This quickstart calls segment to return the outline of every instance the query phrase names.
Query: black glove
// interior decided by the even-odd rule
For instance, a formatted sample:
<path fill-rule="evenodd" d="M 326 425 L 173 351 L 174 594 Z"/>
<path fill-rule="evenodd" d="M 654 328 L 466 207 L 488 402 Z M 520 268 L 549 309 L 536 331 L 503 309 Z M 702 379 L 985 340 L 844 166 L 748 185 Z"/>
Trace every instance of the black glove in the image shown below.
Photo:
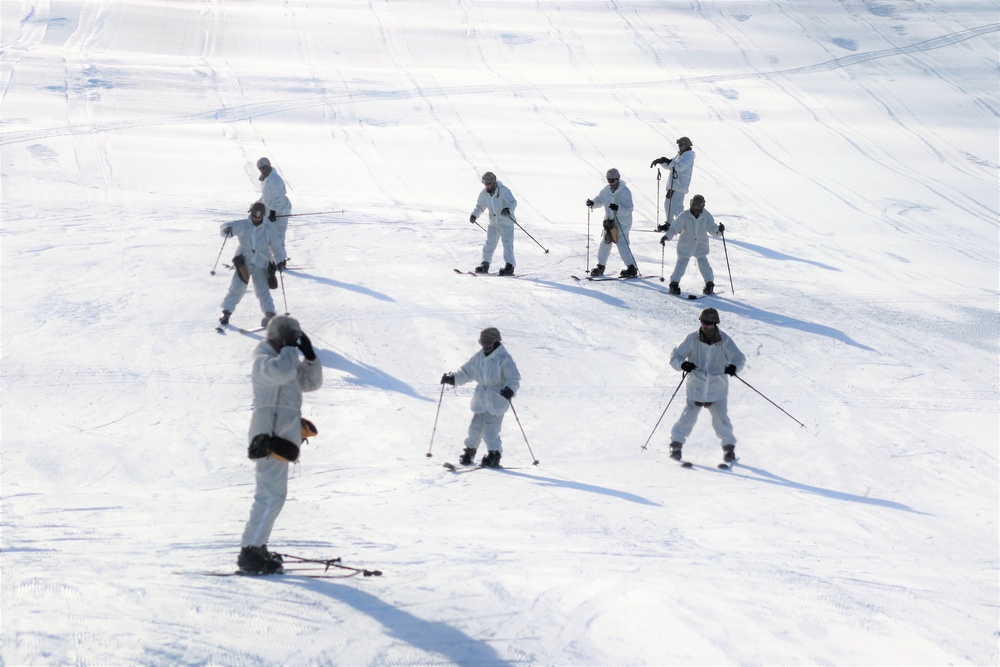
<path fill-rule="evenodd" d="M 470 215 L 469 221 L 471 222 L 469 223 L 475 224 L 477 219 L 475 215 L 473 214 L 474 215 Z"/>
<path fill-rule="evenodd" d="M 269 289 L 273 290 L 278 288 L 278 281 L 276 275 L 276 266 L 273 262 L 269 262 L 267 269 L 267 282 Z"/>
<path fill-rule="evenodd" d="M 731 376 L 735 376 L 736 374 L 736 366 L 733 364 L 731 364 L 726 366 L 724 370 L 727 375 Z"/>
<path fill-rule="evenodd" d="M 607 219 L 603 221 L 603 227 L 604 229 L 609 231 L 613 229 L 615 225 L 614 220 L 612 219 Z"/>
<path fill-rule="evenodd" d="M 670 165 L 671 160 L 665 157 L 662 157 L 655 159 L 651 162 L 650 167 L 651 168 L 657 165 L 661 164 L 665 164 Z"/>
<path fill-rule="evenodd" d="M 666 242 L 669 240 L 667 235 L 665 234 L 661 237 L 660 242 L 661 246 L 665 246 Z"/>
<path fill-rule="evenodd" d="M 586 202 L 587 207 L 592 208 L 594 205 L 594 201 L 591 199 L 587 199 Z"/>
<path fill-rule="evenodd" d="M 725 228 L 724 224 L 720 223 L 718 226 L 718 231 L 720 234 L 724 233 L 725 229 Z"/>
<path fill-rule="evenodd" d="M 301 333 L 296 343 L 296 347 L 301 350 L 305 358 L 310 361 L 316 359 L 316 355 L 310 340 L 305 333 Z"/>
<path fill-rule="evenodd" d="M 442 375 L 440 383 L 442 384 L 446 384 L 454 386 L 455 384 L 455 378 L 453 373 L 448 372 Z"/>
<path fill-rule="evenodd" d="M 695 364 L 689 361 L 686 361 L 681 364 L 681 370 L 685 372 L 689 373 L 697 368 Z"/>
<path fill-rule="evenodd" d="M 509 217 L 510 216 L 510 212 L 509 208 L 503 208 L 501 212 L 501 215 L 507 216 Z"/>
<path fill-rule="evenodd" d="M 514 397 L 514 392 L 510 387 L 505 386 L 500 392 L 501 396 L 509 401 Z"/>
<path fill-rule="evenodd" d="M 666 199 L 672 199 L 674 193 L 673 189 L 668 189 L 666 193 Z"/>
<path fill-rule="evenodd" d="M 279 272 L 283 272 L 285 270 L 287 263 L 287 259 L 285 259 L 278 263 L 277 263 L 276 267 Z"/>
<path fill-rule="evenodd" d="M 609 209 L 612 211 L 617 211 L 619 208 L 618 204 L 612 203 L 609 205 Z"/>
<path fill-rule="evenodd" d="M 268 217 L 269 221 L 274 222 L 276 221 L 276 211 L 272 209 L 269 214 Z"/>
<path fill-rule="evenodd" d="M 223 230 L 226 235 L 228 236 L 232 235 L 232 228 L 230 227 L 225 227 Z"/>
<path fill-rule="evenodd" d="M 656 231 L 664 232 L 669 231 L 670 227 L 670 222 L 666 222 L 657 226 Z"/>

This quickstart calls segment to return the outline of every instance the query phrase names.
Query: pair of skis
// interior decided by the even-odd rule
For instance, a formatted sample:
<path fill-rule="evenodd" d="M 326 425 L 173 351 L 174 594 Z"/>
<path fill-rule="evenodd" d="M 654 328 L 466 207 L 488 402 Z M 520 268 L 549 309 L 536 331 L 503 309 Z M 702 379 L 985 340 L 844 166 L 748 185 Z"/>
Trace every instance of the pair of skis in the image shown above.
<path fill-rule="evenodd" d="M 215 327 L 216 332 L 224 335 L 227 330 L 235 330 L 244 335 L 249 335 L 262 332 L 267 328 L 265 327 L 259 327 L 251 329 L 244 329 L 228 324 L 224 325 L 220 324 Z"/>
<path fill-rule="evenodd" d="M 504 277 L 519 277 L 514 274 L 506 275 L 502 275 L 498 273 L 477 273 L 473 271 L 464 271 L 457 268 L 453 268 L 454 272 L 461 275 L 468 275 L 476 277 L 481 276 Z"/>
<path fill-rule="evenodd" d="M 719 470 L 727 471 L 732 470 L 733 466 L 740 460 L 737 457 L 734 461 L 728 462 L 723 461 L 716 466 Z M 672 459 L 677 461 L 682 468 L 690 469 L 694 467 L 694 464 L 690 461 L 684 460 L 680 460 Z"/>
<path fill-rule="evenodd" d="M 342 564 L 340 557 L 322 560 L 305 558 L 289 554 L 275 554 L 282 557 L 286 565 L 290 563 L 294 567 L 283 567 L 282 571 L 269 574 L 258 574 L 240 570 L 232 572 L 223 572 L 205 571 L 199 573 L 206 576 L 223 577 L 242 576 L 264 578 L 274 576 L 290 575 L 318 579 L 339 579 L 355 577 L 359 575 L 366 577 L 379 576 L 383 574 L 380 570 L 371 570 L 349 566 Z M 330 568 L 347 572 L 342 574 L 330 574 Z"/>

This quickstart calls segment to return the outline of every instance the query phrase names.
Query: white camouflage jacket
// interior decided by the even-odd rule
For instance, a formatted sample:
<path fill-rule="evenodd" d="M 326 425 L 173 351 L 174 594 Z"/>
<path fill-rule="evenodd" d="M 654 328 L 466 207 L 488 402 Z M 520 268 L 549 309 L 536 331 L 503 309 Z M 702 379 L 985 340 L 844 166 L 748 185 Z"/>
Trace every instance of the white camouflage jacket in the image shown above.
<path fill-rule="evenodd" d="M 687 396 L 690 401 L 709 402 L 726 399 L 728 394 L 728 376 L 724 371 L 726 365 L 734 364 L 738 374 L 745 364 L 746 358 L 729 336 L 720 330 L 721 341 L 710 345 L 701 341 L 698 331 L 691 333 L 671 353 L 669 365 L 680 372 L 683 361 L 691 361 L 696 367 L 687 378 Z"/>
<path fill-rule="evenodd" d="M 520 374 L 514 361 L 502 344 L 487 356 L 481 349 L 455 373 L 455 385 L 459 386 L 474 381 L 479 383 L 475 390 L 471 403 L 473 413 L 482 413 L 487 412 L 494 415 L 503 415 L 511 403 L 499 393 L 506 386 L 516 393 L 519 388 Z"/>
<path fill-rule="evenodd" d="M 251 376 L 253 391 L 253 412 L 248 433 L 248 444 L 259 433 L 273 434 L 296 444 L 301 443 L 301 415 L 302 393 L 318 390 L 322 384 L 322 367 L 318 358 L 313 360 L 300 359 L 298 349 L 293 346 L 285 346 L 278 353 L 268 341 L 263 341 L 254 350 Z"/>
<path fill-rule="evenodd" d="M 709 235 L 719 237 L 718 225 L 711 214 L 706 209 L 696 218 L 688 209 L 679 214 L 666 233 L 667 240 L 671 240 L 678 234 L 677 255 L 700 258 L 707 256 L 709 252 Z"/>
<path fill-rule="evenodd" d="M 509 209 L 511 218 L 516 219 L 514 212 L 517 205 L 516 200 L 509 189 L 497 180 L 495 191 L 491 196 L 484 188 L 479 194 L 476 205 L 471 214 L 477 217 L 484 211 L 489 211 L 490 224 L 502 221 L 508 224 L 514 224 L 509 220 L 500 217 L 500 213 L 505 208 Z"/>

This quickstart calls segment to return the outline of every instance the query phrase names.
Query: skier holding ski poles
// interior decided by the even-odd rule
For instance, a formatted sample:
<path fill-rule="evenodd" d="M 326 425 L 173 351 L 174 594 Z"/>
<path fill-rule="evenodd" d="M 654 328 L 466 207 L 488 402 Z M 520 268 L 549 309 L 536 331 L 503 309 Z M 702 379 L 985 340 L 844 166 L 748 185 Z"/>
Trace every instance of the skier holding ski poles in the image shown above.
<path fill-rule="evenodd" d="M 488 452 L 479 464 L 484 467 L 500 467 L 502 448 L 500 432 L 504 416 L 511 404 L 511 400 L 519 388 L 520 374 L 514 360 L 503 346 L 499 330 L 494 327 L 487 327 L 480 332 L 479 343 L 483 347 L 456 372 L 445 373 L 441 379 L 441 384 L 458 386 L 474 381 L 478 383 L 471 402 L 473 414 L 460 463 L 471 466 L 480 443 L 485 440 Z"/>
<path fill-rule="evenodd" d="M 673 222 L 683 209 L 685 196 L 690 187 L 695 156 L 690 138 L 683 136 L 676 141 L 678 152 L 674 158 L 661 157 L 653 160 L 649 168 L 662 164 L 670 167 L 666 187 L 664 206 L 666 217 L 664 224 L 659 227 L 657 231 L 665 231 L 667 225 Z"/>
<path fill-rule="evenodd" d="M 292 205 L 286 194 L 286 187 L 282 178 L 273 168 L 267 157 L 262 157 L 257 162 L 257 167 L 260 171 L 261 195 L 258 201 L 263 203 L 267 209 L 266 214 L 270 223 L 274 224 L 278 232 L 278 236 L 283 248 L 285 242 L 288 220 L 292 210 Z"/>
<path fill-rule="evenodd" d="M 705 282 L 702 294 L 709 295 L 714 293 L 714 272 L 708 260 L 709 248 L 708 236 L 720 237 L 726 229 L 722 223 L 716 223 L 713 216 L 705 209 L 705 198 L 697 193 L 690 201 L 689 209 L 680 214 L 673 223 L 665 223 L 662 227 L 666 232 L 660 242 L 662 246 L 675 236 L 679 236 L 676 249 L 677 261 L 670 277 L 669 292 L 678 296 L 681 292 L 679 282 L 686 270 L 692 256 L 696 258 L 700 272 Z"/>
<path fill-rule="evenodd" d="M 505 266 L 497 274 L 501 276 L 513 276 L 516 263 L 514 253 L 514 211 L 518 203 L 509 189 L 497 180 L 496 174 L 487 170 L 480 179 L 484 187 L 478 197 L 476 205 L 469 218 L 470 223 L 477 224 L 477 217 L 485 211 L 489 211 L 489 223 L 486 230 L 487 237 L 482 250 L 482 263 L 475 269 L 475 273 L 484 274 L 488 272 L 498 241 L 502 241 Z"/>
<path fill-rule="evenodd" d="M 630 191 L 626 184 L 621 180 L 619 171 L 614 167 L 606 171 L 607 186 L 603 188 L 597 196 L 585 202 L 589 209 L 601 204 L 605 207 L 604 232 L 601 245 L 598 250 L 597 265 L 591 272 L 591 276 L 595 277 L 604 275 L 607 262 L 610 256 L 612 243 L 617 245 L 621 259 L 627 266 L 621 272 L 619 277 L 626 278 L 638 277 L 638 272 L 634 257 L 631 251 L 628 237 L 632 223 L 633 199 Z"/>
<path fill-rule="evenodd" d="M 230 317 L 246 292 L 248 284 L 252 279 L 261 310 L 264 314 L 261 324 L 264 328 L 275 314 L 275 306 L 271 296 L 268 277 L 269 264 L 283 271 L 286 259 L 284 245 L 278 237 L 278 230 L 272 225 L 264 223 L 266 206 L 260 202 L 255 202 L 249 209 L 247 218 L 222 224 L 219 233 L 225 238 L 235 236 L 240 243 L 233 260 L 235 271 L 228 291 L 221 305 L 223 315 L 219 318 L 220 326 L 229 324 Z"/>
<path fill-rule="evenodd" d="M 688 335 L 671 353 L 669 363 L 675 370 L 688 373 L 686 406 L 671 431 L 670 458 L 682 462 L 682 447 L 693 429 L 702 408 L 709 410 L 716 435 L 720 438 L 724 455 L 722 464 L 728 468 L 736 461 L 735 448 L 736 440 L 727 407 L 729 376 L 735 376 L 744 366 L 746 359 L 730 336 L 720 331 L 718 327 L 720 320 L 718 311 L 712 307 L 703 309 L 700 315 L 700 329 Z"/>

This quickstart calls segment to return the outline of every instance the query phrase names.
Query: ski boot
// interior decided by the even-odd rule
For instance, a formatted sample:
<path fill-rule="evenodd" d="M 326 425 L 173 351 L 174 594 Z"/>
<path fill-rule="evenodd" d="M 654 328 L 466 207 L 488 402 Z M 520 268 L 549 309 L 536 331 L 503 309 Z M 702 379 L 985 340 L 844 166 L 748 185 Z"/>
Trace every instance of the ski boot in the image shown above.
<path fill-rule="evenodd" d="M 705 285 L 703 290 L 703 294 L 710 295 L 714 293 L 714 289 L 715 285 L 713 281 L 708 281 Z"/>
<path fill-rule="evenodd" d="M 678 442 L 670 442 L 670 458 L 678 462 L 682 461 L 682 448 L 683 444 Z"/>
<path fill-rule="evenodd" d="M 624 269 L 620 273 L 620 277 L 625 278 L 634 278 L 638 276 L 637 268 L 634 264 L 630 264 Z"/>
<path fill-rule="evenodd" d="M 681 293 L 678 282 L 670 282 L 668 288 L 670 294 L 676 295 L 680 295 Z"/>
<path fill-rule="evenodd" d="M 479 266 L 474 269 L 474 272 L 478 274 L 485 274 L 489 273 L 490 262 L 483 261 Z"/>
<path fill-rule="evenodd" d="M 268 552 L 263 551 L 264 547 L 250 546 L 246 546 L 242 548 L 237 560 L 238 566 L 241 572 L 254 575 L 263 575 L 281 573 L 282 569 L 282 564 L 279 556 L 276 559 Z"/>
<path fill-rule="evenodd" d="M 723 466 L 730 468 L 737 460 L 735 453 L 735 445 L 729 444 L 723 446 L 724 455 L 723 458 Z"/>
<path fill-rule="evenodd" d="M 474 448 L 465 447 L 463 454 L 459 458 L 459 463 L 463 465 L 472 465 L 476 451 L 476 449 Z"/>
<path fill-rule="evenodd" d="M 270 312 L 270 311 L 265 313 L 265 314 L 261 321 L 261 327 L 266 329 L 271 319 L 277 314 L 274 312 Z"/>
<path fill-rule="evenodd" d="M 593 277 L 603 276 L 605 271 L 605 265 L 601 264 L 597 264 L 595 268 L 591 270 L 590 274 L 592 278 Z"/>
<path fill-rule="evenodd" d="M 230 321 L 231 311 L 223 310 L 222 315 L 219 319 L 220 325 L 228 325 Z"/>
<path fill-rule="evenodd" d="M 497 275 L 504 276 L 514 276 L 514 267 L 511 263 L 506 263 L 504 268 L 500 269 Z"/>
<path fill-rule="evenodd" d="M 480 464 L 481 467 L 488 467 L 497 468 L 501 467 L 500 465 L 501 451 L 489 450 L 486 456 L 483 457 Z"/>

